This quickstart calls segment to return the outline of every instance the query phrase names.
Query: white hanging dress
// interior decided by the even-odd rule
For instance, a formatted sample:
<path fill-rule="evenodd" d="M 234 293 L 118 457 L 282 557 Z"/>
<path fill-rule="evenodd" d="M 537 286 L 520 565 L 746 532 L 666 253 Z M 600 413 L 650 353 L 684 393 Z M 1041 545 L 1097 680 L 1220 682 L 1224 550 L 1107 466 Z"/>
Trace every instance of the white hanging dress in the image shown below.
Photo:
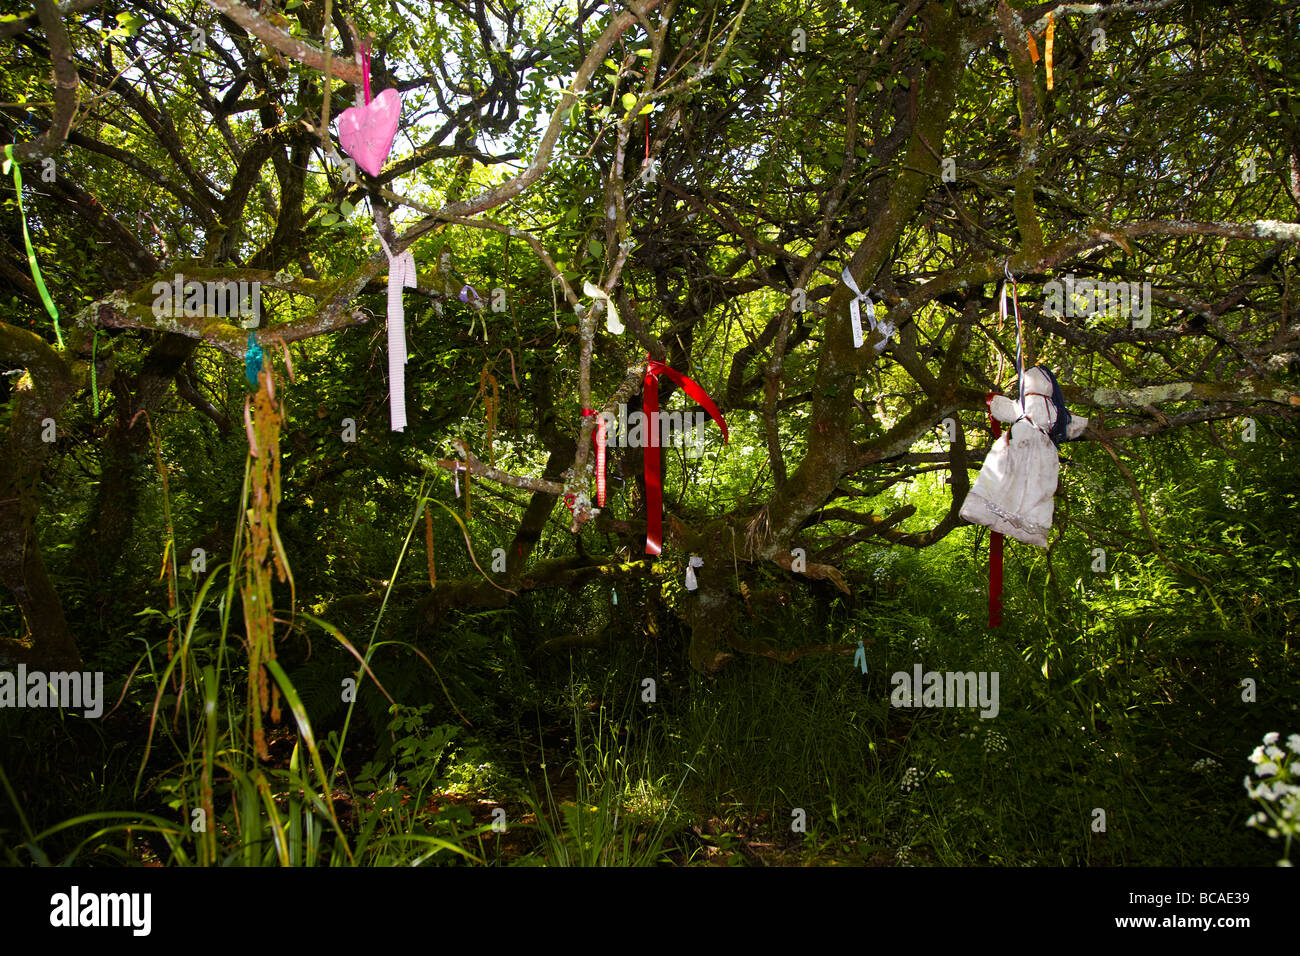
<path fill-rule="evenodd" d="M 1004 431 L 989 453 L 961 509 L 961 517 L 1028 544 L 1045 548 L 1053 517 L 1054 499 L 1059 477 L 1059 457 L 1057 447 L 1048 435 L 1056 422 L 1056 409 L 1052 402 L 1053 383 L 1039 367 L 1023 372 L 1020 388 L 1026 402 L 1023 414 L 1019 403 L 1003 396 L 992 396 L 989 412 L 998 420 L 1014 426 Z M 1067 440 L 1077 439 L 1089 423 L 1086 418 L 1072 415 L 1066 433 Z"/>

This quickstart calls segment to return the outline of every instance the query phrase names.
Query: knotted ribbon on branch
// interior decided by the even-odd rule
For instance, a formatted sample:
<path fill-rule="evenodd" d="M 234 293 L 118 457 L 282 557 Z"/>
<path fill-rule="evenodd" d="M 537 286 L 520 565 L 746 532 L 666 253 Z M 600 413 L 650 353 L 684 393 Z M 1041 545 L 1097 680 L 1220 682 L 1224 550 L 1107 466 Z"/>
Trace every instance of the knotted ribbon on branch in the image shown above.
<path fill-rule="evenodd" d="M 859 289 L 847 267 L 842 271 L 842 279 L 854 296 L 850 303 L 850 314 L 854 348 L 861 348 L 864 343 L 864 334 L 861 321 L 861 303 L 865 304 L 867 318 L 870 324 L 870 331 L 876 331 L 878 327 L 884 337 L 875 347 L 877 353 L 882 352 L 895 329 L 891 323 L 884 321 L 877 323 L 873 301 L 870 296 Z"/>
<path fill-rule="evenodd" d="M 584 294 L 594 299 L 604 303 L 607 321 L 607 329 L 611 334 L 620 335 L 625 331 L 625 327 L 622 325 L 614 304 L 606 292 L 589 281 L 584 280 Z"/>

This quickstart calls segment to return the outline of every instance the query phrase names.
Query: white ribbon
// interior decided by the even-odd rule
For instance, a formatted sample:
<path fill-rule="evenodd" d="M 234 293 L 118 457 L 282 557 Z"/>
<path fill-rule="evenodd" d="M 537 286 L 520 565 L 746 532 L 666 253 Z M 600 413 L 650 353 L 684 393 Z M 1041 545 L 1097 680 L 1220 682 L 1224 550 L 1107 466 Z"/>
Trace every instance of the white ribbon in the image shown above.
<path fill-rule="evenodd" d="M 896 330 L 892 323 L 882 319 L 875 327 L 884 337 L 874 348 L 879 355 L 887 346 L 890 338 Z"/>
<path fill-rule="evenodd" d="M 876 353 L 882 353 L 895 329 L 890 322 L 877 323 L 873 301 L 868 294 L 861 291 L 856 284 L 847 267 L 842 271 L 842 278 L 846 285 L 854 294 L 854 298 L 850 303 L 851 323 L 855 350 L 864 344 L 864 335 L 861 321 L 860 302 L 864 303 L 871 332 L 879 329 L 884 337 L 875 347 Z"/>
<path fill-rule="evenodd" d="M 621 335 L 625 330 L 620 320 L 614 304 L 607 293 L 589 281 L 584 280 L 583 290 L 585 295 L 604 303 L 607 320 L 607 330 L 613 335 Z"/>
<path fill-rule="evenodd" d="M 695 568 L 704 566 L 702 558 L 692 555 L 689 560 L 685 580 L 685 585 L 688 590 L 693 591 L 698 588 L 698 583 L 695 572 Z"/>
<path fill-rule="evenodd" d="M 401 432 L 406 425 L 404 365 L 408 359 L 404 329 L 403 288 L 416 286 L 418 281 L 416 263 L 413 254 L 409 249 L 395 257 L 381 235 L 376 231 L 382 248 L 389 260 L 387 319 L 391 430 Z"/>

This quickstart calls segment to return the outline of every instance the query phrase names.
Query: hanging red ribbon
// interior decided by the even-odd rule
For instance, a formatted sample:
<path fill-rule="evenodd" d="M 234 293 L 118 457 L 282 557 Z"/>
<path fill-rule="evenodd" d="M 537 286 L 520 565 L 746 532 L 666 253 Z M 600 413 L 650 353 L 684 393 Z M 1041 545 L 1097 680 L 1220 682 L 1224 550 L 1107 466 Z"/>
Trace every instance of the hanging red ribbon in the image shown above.
<path fill-rule="evenodd" d="M 1002 623 L 1003 557 L 1004 535 L 998 532 L 992 532 L 990 538 L 989 591 L 989 627 L 1000 627 Z M 990 427 L 995 441 L 1001 437 L 1001 426 L 991 413 L 991 402 L 996 392 L 987 392 L 986 397 Z"/>
<path fill-rule="evenodd" d="M 598 416 L 595 430 L 593 436 L 596 452 L 596 465 L 597 503 L 599 507 L 604 507 L 606 498 L 606 423 L 604 417 Z M 595 416 L 596 412 L 592 409 L 583 408 L 582 413 L 584 417 Z"/>
<path fill-rule="evenodd" d="M 658 376 L 662 373 L 684 390 L 687 395 L 707 411 L 721 429 L 725 444 L 729 438 L 728 428 L 718 408 L 704 389 L 694 380 L 647 355 L 648 364 L 644 379 L 643 408 L 649 433 L 644 453 L 644 473 L 646 493 L 647 523 L 646 554 L 657 555 L 662 552 L 662 495 L 660 437 L 658 417 Z"/>

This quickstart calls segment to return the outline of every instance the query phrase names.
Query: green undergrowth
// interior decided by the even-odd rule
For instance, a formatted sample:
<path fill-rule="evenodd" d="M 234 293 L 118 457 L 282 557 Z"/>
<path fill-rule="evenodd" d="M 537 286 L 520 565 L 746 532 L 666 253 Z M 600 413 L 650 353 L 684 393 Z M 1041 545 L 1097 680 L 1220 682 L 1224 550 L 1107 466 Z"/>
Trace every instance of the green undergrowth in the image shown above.
<path fill-rule="evenodd" d="M 1262 735 L 1300 731 L 1300 675 L 1293 642 L 1300 584 L 1291 537 L 1300 506 L 1287 488 L 1285 454 L 1260 463 L 1208 456 L 1189 472 L 1168 449 L 1133 470 L 1151 528 L 1141 525 L 1127 483 L 1107 490 L 1102 451 L 1074 448 L 1063 473 L 1057 538 L 1048 552 L 1008 542 L 1004 625 L 987 627 L 987 537 L 967 526 L 925 551 L 866 545 L 842 564 L 855 593 L 793 588 L 778 573 L 735 597 L 737 631 L 752 648 L 839 647 L 788 663 L 743 653 L 711 677 L 689 668 L 684 627 L 663 613 L 648 634 L 649 585 L 632 582 L 533 595 L 506 608 L 448 614 L 440 628 L 422 630 L 392 597 L 427 502 L 422 491 L 390 555 L 389 579 L 367 623 L 338 625 L 298 608 L 270 671 L 284 712 L 268 734 L 269 760 L 253 756 L 245 658 L 237 632 L 239 538 L 228 562 L 178 590 L 178 608 L 145 612 L 132 639 L 105 645 L 92 665 L 108 672 L 103 720 L 56 711 L 6 710 L 0 740 L 0 858 L 12 865 L 982 865 L 1273 865 L 1281 843 L 1245 823 L 1255 808 L 1240 784 Z M 919 667 L 923 670 L 998 673 L 997 715 L 982 718 L 977 708 L 893 707 L 894 675 Z M 907 531 L 934 523 L 947 507 L 943 485 L 920 477 L 900 496 L 919 505 Z M 867 672 L 852 662 L 861 640 Z"/>

